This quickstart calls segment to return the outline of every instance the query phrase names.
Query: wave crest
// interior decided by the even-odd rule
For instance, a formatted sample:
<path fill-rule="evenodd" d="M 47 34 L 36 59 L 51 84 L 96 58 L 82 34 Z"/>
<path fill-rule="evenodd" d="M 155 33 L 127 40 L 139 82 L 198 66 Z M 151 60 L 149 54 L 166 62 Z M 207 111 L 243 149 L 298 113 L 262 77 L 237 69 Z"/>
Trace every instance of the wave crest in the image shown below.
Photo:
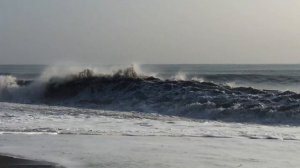
<path fill-rule="evenodd" d="M 14 87 L 18 87 L 17 80 L 17 78 L 13 76 L 7 75 L 0 75 L 0 89 L 10 88 Z"/>

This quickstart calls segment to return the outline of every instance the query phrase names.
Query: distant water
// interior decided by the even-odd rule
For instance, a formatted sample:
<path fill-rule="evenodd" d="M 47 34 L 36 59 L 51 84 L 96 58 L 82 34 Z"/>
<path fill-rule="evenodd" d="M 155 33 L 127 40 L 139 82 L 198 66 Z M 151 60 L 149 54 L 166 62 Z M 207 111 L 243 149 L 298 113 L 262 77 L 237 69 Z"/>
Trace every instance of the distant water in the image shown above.
<path fill-rule="evenodd" d="M 275 65 L 146 65 L 142 66 L 144 70 L 150 72 L 157 73 L 159 77 L 168 78 L 176 77 L 189 80 L 193 79 L 195 80 L 206 81 L 215 83 L 220 84 L 226 84 L 232 86 L 238 86 L 253 87 L 259 89 L 266 89 L 286 91 L 288 90 L 298 92 L 300 92 L 300 65 L 281 65 L 277 64 Z"/>
<path fill-rule="evenodd" d="M 286 122 L 297 122 L 300 117 L 300 65 L 142 65 L 125 68 L 121 66 L 89 67 L 90 71 L 83 71 L 86 67 L 77 68 L 63 67 L 70 70 L 64 71 L 58 67 L 51 68 L 41 65 L 0 65 L 0 101 L 5 102 L 54 105 L 90 108 L 95 108 L 101 110 L 146 112 L 194 118 L 233 121 Z"/>
<path fill-rule="evenodd" d="M 8 76 L 8 75 L 13 76 L 19 79 L 24 80 L 33 80 L 39 77 L 43 71 L 44 71 L 47 66 L 43 65 L 0 65 L 0 75 L 5 76 L 5 75 Z"/>

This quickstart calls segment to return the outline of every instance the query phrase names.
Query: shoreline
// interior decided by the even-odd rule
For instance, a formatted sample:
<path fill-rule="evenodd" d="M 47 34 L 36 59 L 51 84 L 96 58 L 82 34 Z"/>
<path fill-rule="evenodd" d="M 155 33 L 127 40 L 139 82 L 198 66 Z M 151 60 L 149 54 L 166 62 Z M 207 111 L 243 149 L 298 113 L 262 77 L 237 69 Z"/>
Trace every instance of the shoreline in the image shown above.
<path fill-rule="evenodd" d="M 107 168 L 122 168 L 126 167 L 139 168 L 141 167 L 146 168 L 160 167 L 169 168 L 180 168 L 184 167 L 195 168 L 205 168 L 242 167 L 248 168 L 253 167 L 280 168 L 284 167 L 295 168 L 300 168 L 299 158 L 300 154 L 300 141 L 293 141 L 262 139 L 234 138 L 215 138 L 189 137 L 137 136 L 89 135 L 34 135 L 6 134 L 0 136 L 0 156 L 8 156 L 3 164 L 0 163 L 0 168 L 63 168 L 94 168 L 98 167 Z M 8 158 L 12 156 L 17 158 Z"/>
<path fill-rule="evenodd" d="M 0 167 L 3 168 L 39 168 L 64 168 L 61 166 L 59 166 L 56 164 L 44 161 L 38 161 L 26 159 L 18 157 L 6 155 L 4 154 L 0 154 Z"/>

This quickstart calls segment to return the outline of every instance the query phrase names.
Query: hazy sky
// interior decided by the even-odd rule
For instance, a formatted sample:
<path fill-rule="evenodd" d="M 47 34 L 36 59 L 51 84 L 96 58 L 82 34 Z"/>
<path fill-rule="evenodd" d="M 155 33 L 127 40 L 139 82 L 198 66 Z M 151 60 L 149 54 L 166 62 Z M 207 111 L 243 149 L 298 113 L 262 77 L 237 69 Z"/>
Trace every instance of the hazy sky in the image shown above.
<path fill-rule="evenodd" d="M 0 64 L 36 64 L 41 63 L 46 64 L 64 61 L 99 64 L 124 63 L 138 62 L 143 63 L 300 63 L 300 0 L 295 0 L 0 0 Z"/>

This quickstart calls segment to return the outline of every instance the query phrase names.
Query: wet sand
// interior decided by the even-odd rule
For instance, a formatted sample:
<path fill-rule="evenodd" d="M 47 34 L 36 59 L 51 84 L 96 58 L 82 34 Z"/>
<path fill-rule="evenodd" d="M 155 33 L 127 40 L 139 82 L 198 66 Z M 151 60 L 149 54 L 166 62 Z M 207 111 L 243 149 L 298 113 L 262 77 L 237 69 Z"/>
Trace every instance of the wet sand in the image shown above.
<path fill-rule="evenodd" d="M 21 158 L 29 158 L 35 160 L 39 160 L 62 165 L 67 168 L 166 168 L 243 168 L 300 168 L 299 158 L 300 154 L 300 141 L 296 140 L 255 139 L 244 138 L 240 137 L 225 138 L 209 137 L 178 137 L 156 136 L 140 136 L 106 135 L 44 135 L 4 134 L 0 136 L 0 152 L 5 155 L 14 156 L 21 156 Z M 7 168 L 0 165 L 0 168 Z"/>
<path fill-rule="evenodd" d="M 24 159 L 8 156 L 0 155 L 0 167 L 3 168 L 63 168 L 60 166 L 58 166 L 54 164 L 46 162 L 40 161 L 36 161 Z"/>

